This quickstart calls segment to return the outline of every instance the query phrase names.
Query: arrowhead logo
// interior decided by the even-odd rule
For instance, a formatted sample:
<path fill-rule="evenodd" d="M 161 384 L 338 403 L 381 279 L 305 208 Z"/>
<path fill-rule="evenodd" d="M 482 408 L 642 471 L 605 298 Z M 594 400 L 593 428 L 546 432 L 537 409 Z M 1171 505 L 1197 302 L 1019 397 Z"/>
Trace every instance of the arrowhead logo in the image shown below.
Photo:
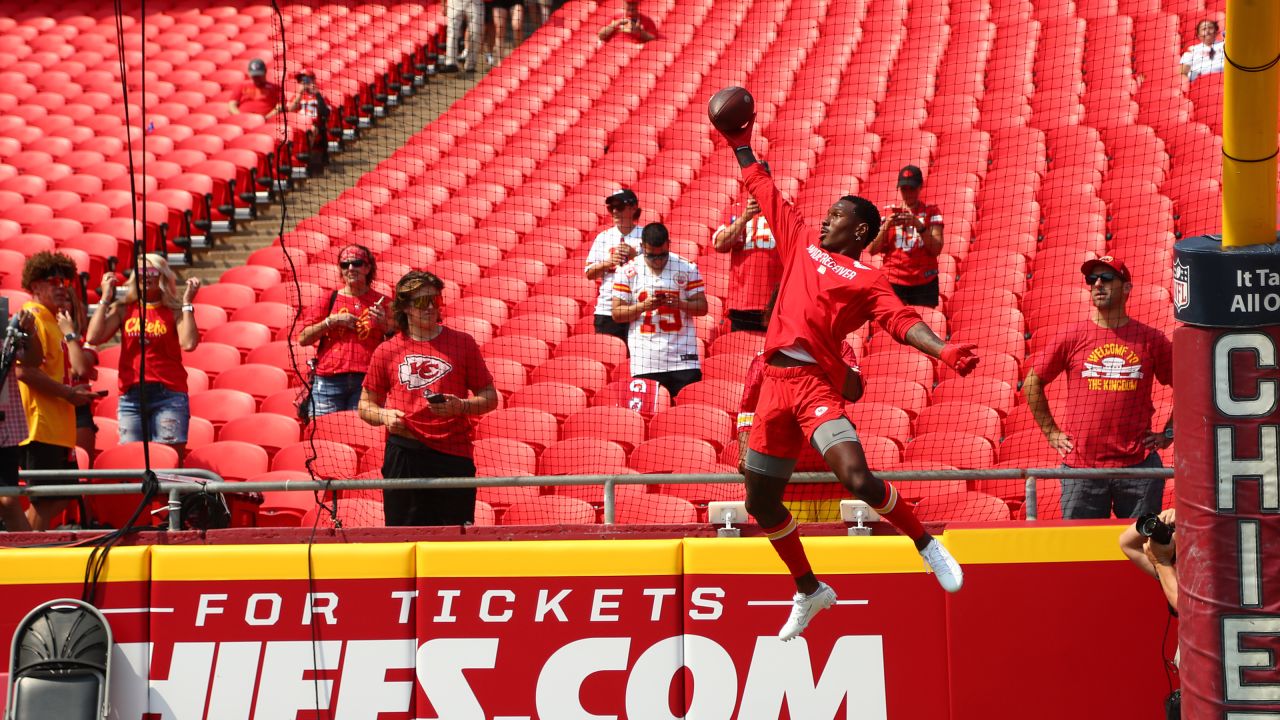
<path fill-rule="evenodd" d="M 815 416 L 820 417 L 824 415 L 828 410 L 828 406 L 820 406 L 815 409 Z"/>

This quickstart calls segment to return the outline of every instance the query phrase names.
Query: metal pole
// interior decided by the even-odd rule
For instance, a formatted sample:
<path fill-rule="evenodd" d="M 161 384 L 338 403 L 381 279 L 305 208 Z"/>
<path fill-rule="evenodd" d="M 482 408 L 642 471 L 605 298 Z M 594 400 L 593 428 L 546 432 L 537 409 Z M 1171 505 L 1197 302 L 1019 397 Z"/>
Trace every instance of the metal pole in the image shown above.
<path fill-rule="evenodd" d="M 612 479 L 606 479 L 603 486 L 603 520 L 604 524 L 614 524 L 616 501 L 615 495 L 616 491 L 615 481 Z"/>
<path fill-rule="evenodd" d="M 1037 483 L 1036 476 L 1032 475 L 1028 475 L 1025 482 L 1025 493 L 1024 506 L 1026 509 L 1026 517 L 1028 521 L 1034 521 L 1038 519 L 1037 490 Z"/>

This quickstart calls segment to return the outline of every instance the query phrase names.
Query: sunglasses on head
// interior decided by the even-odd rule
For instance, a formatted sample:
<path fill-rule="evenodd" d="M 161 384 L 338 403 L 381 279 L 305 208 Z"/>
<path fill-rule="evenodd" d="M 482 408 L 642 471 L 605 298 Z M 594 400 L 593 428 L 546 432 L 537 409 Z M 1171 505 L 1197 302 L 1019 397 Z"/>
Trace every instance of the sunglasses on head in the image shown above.
<path fill-rule="evenodd" d="M 1093 285 L 1100 279 L 1105 282 L 1113 282 L 1117 277 L 1115 273 L 1107 272 L 1097 273 L 1089 274 L 1085 276 L 1085 281 L 1087 285 Z"/>
<path fill-rule="evenodd" d="M 343 260 L 338 262 L 340 269 L 344 270 L 354 268 L 359 268 L 363 267 L 367 264 L 365 260 L 361 259 L 351 259 L 349 260 Z"/>

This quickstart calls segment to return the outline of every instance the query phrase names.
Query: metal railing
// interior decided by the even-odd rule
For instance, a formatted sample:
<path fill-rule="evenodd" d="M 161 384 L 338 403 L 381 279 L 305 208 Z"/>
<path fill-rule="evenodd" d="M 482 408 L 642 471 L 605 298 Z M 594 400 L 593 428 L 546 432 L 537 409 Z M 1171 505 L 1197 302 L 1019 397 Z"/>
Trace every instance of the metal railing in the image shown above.
<path fill-rule="evenodd" d="M 168 494 L 169 527 L 181 528 L 181 496 L 188 493 L 207 492 L 325 491 L 329 490 L 523 487 L 534 486 L 602 486 L 603 523 L 613 525 L 616 511 L 616 486 L 623 485 L 742 483 L 744 478 L 740 474 L 589 475 L 383 479 L 227 481 L 214 472 L 201 469 L 174 469 L 155 472 L 161 493 Z M 889 481 L 962 480 L 1026 480 L 1027 521 L 1037 520 L 1036 479 L 1172 478 L 1171 468 L 1119 468 L 1085 469 L 1055 467 L 1051 468 L 1011 468 L 984 470 L 950 470 L 877 472 L 877 476 Z M 142 482 L 103 484 L 82 484 L 0 487 L 0 497 L 72 497 L 88 495 L 142 494 Z M 20 477 L 26 479 L 140 479 L 144 477 L 143 469 L 114 469 L 110 470 L 60 470 L 21 471 Z M 826 484 L 837 483 L 835 476 L 828 472 L 804 472 L 793 475 L 794 482 Z"/>

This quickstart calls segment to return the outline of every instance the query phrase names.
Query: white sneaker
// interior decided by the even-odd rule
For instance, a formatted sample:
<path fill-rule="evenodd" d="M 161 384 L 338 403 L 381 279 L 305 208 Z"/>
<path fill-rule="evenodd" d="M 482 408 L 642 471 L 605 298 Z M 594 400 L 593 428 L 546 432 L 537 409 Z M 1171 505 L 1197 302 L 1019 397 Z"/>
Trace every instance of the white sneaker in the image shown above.
<path fill-rule="evenodd" d="M 963 570 L 959 564 L 944 546 L 934 537 L 920 552 L 925 561 L 927 570 L 935 574 L 937 580 L 946 591 L 954 593 L 961 589 L 963 582 Z"/>
<path fill-rule="evenodd" d="M 793 606 L 790 616 L 778 635 L 779 639 L 785 642 L 793 639 L 802 633 L 816 614 L 820 611 L 831 607 L 836 604 L 837 596 L 833 589 L 829 585 L 820 582 L 817 590 L 811 596 L 798 593 L 793 597 Z"/>

